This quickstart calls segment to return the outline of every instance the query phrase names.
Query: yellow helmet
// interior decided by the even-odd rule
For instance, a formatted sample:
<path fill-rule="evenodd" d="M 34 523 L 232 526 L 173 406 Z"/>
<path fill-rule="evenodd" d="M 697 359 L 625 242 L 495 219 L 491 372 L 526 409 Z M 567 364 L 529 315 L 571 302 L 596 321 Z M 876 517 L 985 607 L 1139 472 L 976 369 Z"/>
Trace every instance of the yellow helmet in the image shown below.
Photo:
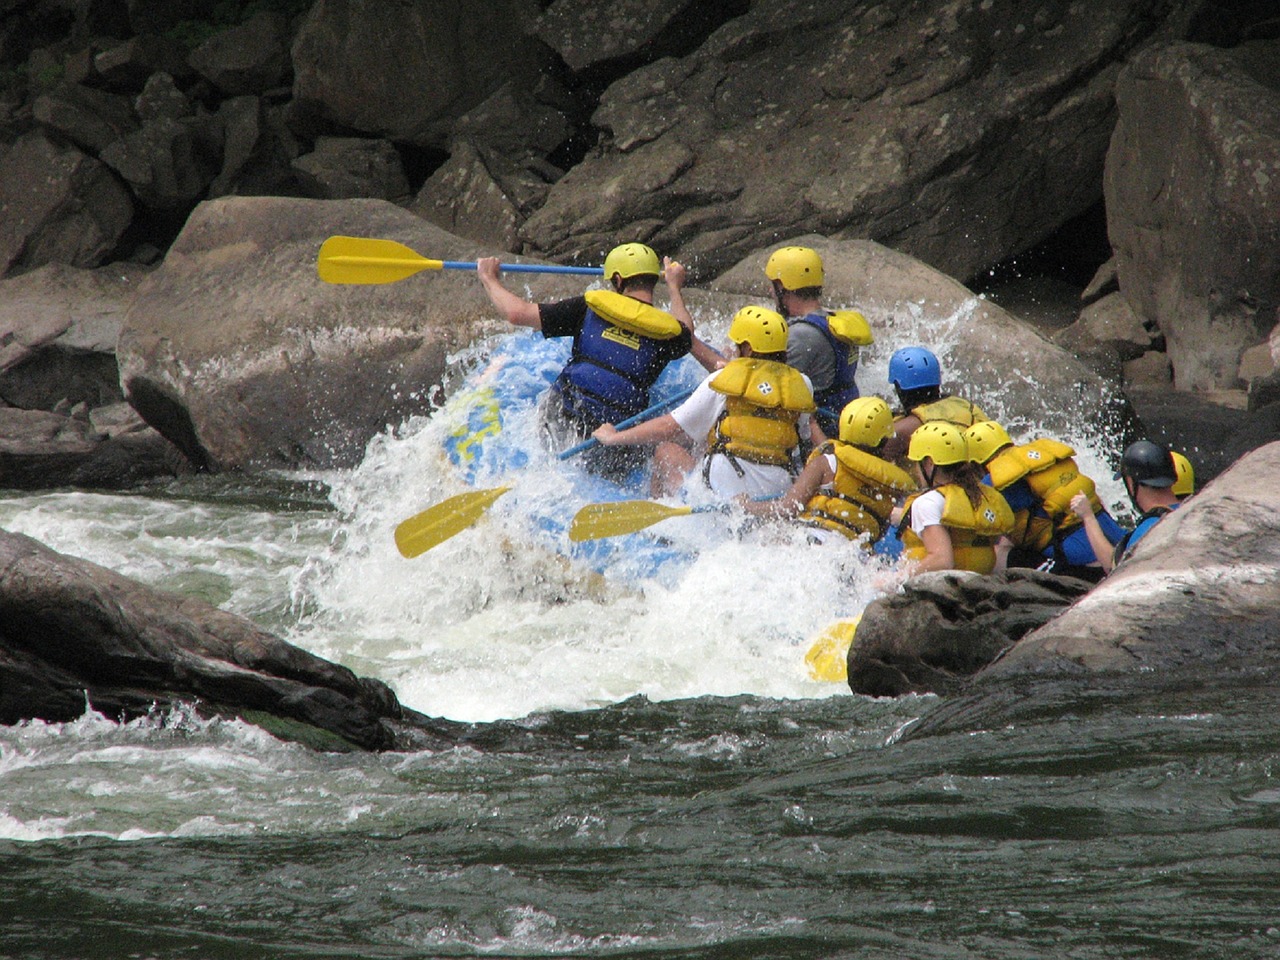
<path fill-rule="evenodd" d="M 784 289 L 792 291 L 812 287 L 822 287 L 824 280 L 823 263 L 818 253 L 811 248 L 794 246 L 788 246 L 775 251 L 770 256 L 765 267 L 766 277 L 772 281 L 780 281 Z"/>
<path fill-rule="evenodd" d="M 1194 470 L 1188 458 L 1175 451 L 1171 452 L 1175 468 L 1175 481 L 1171 488 L 1172 493 L 1179 498 L 1193 494 L 1195 487 L 1195 479 Z"/>
<path fill-rule="evenodd" d="M 605 279 L 611 279 L 616 273 L 624 280 L 640 275 L 660 275 L 661 270 L 658 257 L 654 250 L 645 244 L 633 242 L 620 245 L 612 249 L 606 257 L 603 267 Z"/>
<path fill-rule="evenodd" d="M 736 344 L 748 343 L 756 353 L 781 353 L 786 351 L 789 329 L 785 318 L 773 310 L 756 306 L 749 306 L 741 309 L 736 313 L 731 323 L 728 334 L 730 341 Z"/>
<path fill-rule="evenodd" d="M 839 438 L 841 442 L 871 447 L 875 447 L 894 433 L 894 419 L 888 404 L 878 396 L 868 396 L 854 399 L 843 408 L 839 421 Z"/>
<path fill-rule="evenodd" d="M 996 421 L 988 420 L 975 423 L 965 431 L 965 439 L 968 445 L 970 458 L 977 464 L 985 464 L 1002 448 L 1013 442 L 1003 427 Z"/>
<path fill-rule="evenodd" d="M 969 458 L 968 447 L 964 432 L 959 426 L 948 421 L 935 420 L 924 423 L 912 432 L 907 455 L 909 460 L 918 462 L 929 456 L 936 465 L 942 466 L 965 463 Z"/>

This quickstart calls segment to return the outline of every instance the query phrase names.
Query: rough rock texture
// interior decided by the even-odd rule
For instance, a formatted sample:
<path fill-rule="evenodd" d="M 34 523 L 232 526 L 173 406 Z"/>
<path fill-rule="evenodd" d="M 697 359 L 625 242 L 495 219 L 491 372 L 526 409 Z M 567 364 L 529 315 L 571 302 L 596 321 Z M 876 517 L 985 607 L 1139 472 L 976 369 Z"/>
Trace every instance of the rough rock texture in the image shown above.
<path fill-rule="evenodd" d="M 66 722 L 83 714 L 86 704 L 110 716 L 137 717 L 158 706 L 195 701 L 199 711 L 212 715 L 268 715 L 332 735 L 322 740 L 332 748 L 388 749 L 439 743 L 456 725 L 433 721 L 402 708 L 389 688 L 288 644 L 245 620 L 199 601 L 154 590 L 86 561 L 61 555 L 25 536 L 0 532 L 0 723 L 10 724 L 33 718 Z"/>
<path fill-rule="evenodd" d="M 964 689 L 973 675 L 997 659 L 1027 633 L 1045 624 L 1088 591 L 1090 583 L 1031 570 L 1017 569 L 987 577 L 959 570 L 926 574 L 907 580 L 900 592 L 871 602 L 862 615 L 847 660 L 848 684 L 853 693 L 877 696 L 894 696 L 910 693 L 954 694 Z"/>
<path fill-rule="evenodd" d="M 1030 637 L 989 672 L 996 677 L 1025 671 L 1074 670 L 1140 672 L 1150 669 L 1175 670 L 1186 663 L 1248 657 L 1257 645 L 1270 645 L 1280 634 L 1280 483 L 1280 443 L 1273 443 L 1246 456 L 1145 536 L 1132 557 L 1072 609 Z"/>
<path fill-rule="evenodd" d="M 945 387 L 977 403 L 989 415 L 1001 421 L 1016 439 L 1032 429 L 1073 442 L 1087 440 L 1093 449 L 1118 452 L 1133 429 L 1131 412 L 1116 382 L 1106 380 L 1003 310 L 926 264 L 868 240 L 834 242 L 815 236 L 805 236 L 786 241 L 815 247 L 824 259 L 824 302 L 831 307 L 854 307 L 869 318 L 877 343 L 863 350 L 857 378 L 862 392 L 894 398 L 887 380 L 888 359 L 896 348 L 913 343 L 926 343 L 939 355 Z M 763 272 L 766 252 L 749 256 L 710 284 L 712 291 L 753 294 L 758 303 L 769 288 Z"/>
<path fill-rule="evenodd" d="M 733 4 L 683 1 L 656 5 L 648 0 L 619 0 L 603 4 L 596 0 L 555 0 L 536 21 L 537 36 L 554 49 L 572 70 L 581 70 L 612 61 L 630 58 L 659 43 L 665 31 L 688 31 L 690 17 L 697 17 L 700 7 L 727 8 Z"/>
<path fill-rule="evenodd" d="M 0 488 L 37 490 L 65 486 L 106 489 L 128 489 L 148 480 L 190 473 L 192 467 L 176 447 L 147 425 L 126 405 L 101 407 L 91 413 L 82 404 L 66 413 L 0 407 Z"/>
<path fill-rule="evenodd" d="M 1133 556 L 1078 602 L 1018 643 L 999 660 L 975 676 L 968 695 L 926 716 L 919 733 L 996 724 L 1033 712 L 1066 710 L 1098 698 L 1122 701 L 1128 689 L 1156 690 L 1273 680 L 1280 663 L 1280 529 L 1280 443 L 1272 443 L 1249 454 L 1159 523 L 1140 543 Z"/>
<path fill-rule="evenodd" d="M 1107 158 L 1105 182 L 1109 233 L 1114 247 L 1122 293 L 1140 317 L 1164 332 L 1178 389 L 1234 388 L 1242 352 L 1265 339 L 1280 318 L 1280 73 L 1280 41 L 1258 41 L 1230 51 L 1185 43 L 1153 48 L 1136 56 L 1115 85 L 1120 115 Z"/>
<path fill-rule="evenodd" d="M 160 266 L 142 283 L 125 319 L 117 352 L 125 394 L 146 421 L 175 443 L 197 465 L 213 469 L 320 468 L 354 465 L 372 436 L 430 408 L 433 388 L 442 381 L 447 355 L 489 331 L 509 328 L 495 314 L 473 274 L 462 271 L 426 272 L 395 284 L 347 286 L 322 283 L 315 274 L 319 247 L 331 235 L 368 236 L 401 241 L 428 258 L 475 259 L 475 247 L 382 200 L 327 201 L 274 198 L 225 198 L 200 205 Z M 547 300 L 582 292 L 582 280 L 531 280 L 529 291 Z"/>
<path fill-rule="evenodd" d="M 535 0 L 465 0 L 450 4 L 386 3 L 382 0 L 317 0 L 293 43 L 294 97 L 299 107 L 345 127 L 421 146 L 444 147 L 452 121 L 509 80 L 531 87 L 547 58 L 546 49 L 529 43 L 526 35 L 538 13 Z"/>
<path fill-rule="evenodd" d="M 565 175 L 521 232 L 533 249 L 552 256 L 598 256 L 618 237 L 643 240 L 690 263 L 698 278 L 717 271 L 754 249 L 797 233 L 814 232 L 837 238 L 870 237 L 962 279 L 1048 236 L 1054 228 L 1094 204 L 1114 116 L 1113 81 L 1122 61 L 1149 43 L 1182 36 L 1194 0 L 1158 5 L 1132 0 L 1091 7 L 1087 16 L 1070 4 L 904 2 L 888 4 L 848 0 L 818 4 L 777 0 L 757 4 L 719 28 L 693 53 L 645 65 L 608 87 L 591 122 L 607 133 L 600 150 Z"/>
<path fill-rule="evenodd" d="M 115 246 L 133 218 L 133 205 L 129 194 L 107 166 L 74 147 L 59 145 L 41 132 L 31 132 L 0 155 L 0 277 L 14 268 L 32 267 L 53 262 L 85 267 L 98 265 Z"/>
<path fill-rule="evenodd" d="M 127 488 L 146 480 L 189 472 L 191 466 L 174 446 L 146 425 L 123 401 L 114 349 L 125 311 L 143 274 L 142 268 L 123 266 L 92 271 L 51 264 L 0 282 L 0 427 L 0 486 L 17 489 L 37 489 L 67 485 L 116 489 Z"/>
<path fill-rule="evenodd" d="M 15 407 L 52 411 L 58 404 L 100 406 L 122 401 L 114 352 L 123 316 L 145 271 L 133 265 L 92 271 L 60 265 L 49 265 L 0 283 L 0 401 Z"/>

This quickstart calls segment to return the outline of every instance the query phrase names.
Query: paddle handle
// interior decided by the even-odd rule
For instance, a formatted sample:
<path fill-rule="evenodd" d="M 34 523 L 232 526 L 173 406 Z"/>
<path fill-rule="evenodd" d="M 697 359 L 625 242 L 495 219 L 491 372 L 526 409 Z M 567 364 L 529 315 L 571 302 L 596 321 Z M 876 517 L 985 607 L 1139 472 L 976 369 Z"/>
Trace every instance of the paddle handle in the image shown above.
<path fill-rule="evenodd" d="M 592 275 L 599 276 L 603 275 L 603 267 L 597 267 L 562 265 L 526 264 L 518 263 L 510 264 L 500 264 L 500 270 L 506 272 Z M 449 269 L 475 271 L 477 264 L 473 262 L 440 260 L 440 269 Z"/>
<path fill-rule="evenodd" d="M 615 424 L 615 429 L 622 430 L 663 413 L 681 403 L 691 395 L 694 390 L 688 389 Z M 558 454 L 558 459 L 566 460 L 597 445 L 600 442 L 593 437 L 589 438 L 565 450 Z"/>

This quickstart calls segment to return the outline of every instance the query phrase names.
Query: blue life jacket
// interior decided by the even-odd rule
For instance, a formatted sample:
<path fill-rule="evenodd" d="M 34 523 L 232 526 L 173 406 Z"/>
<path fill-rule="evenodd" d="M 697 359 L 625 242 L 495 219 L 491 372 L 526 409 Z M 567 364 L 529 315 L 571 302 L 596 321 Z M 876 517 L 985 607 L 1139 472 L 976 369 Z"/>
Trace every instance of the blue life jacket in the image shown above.
<path fill-rule="evenodd" d="M 1168 506 L 1157 506 L 1142 514 L 1133 530 L 1124 535 L 1120 541 L 1116 543 L 1113 555 L 1113 563 L 1118 566 L 1133 550 L 1141 539 L 1167 514 L 1178 508 L 1179 504 Z"/>
<path fill-rule="evenodd" d="M 822 312 L 791 319 L 791 324 L 806 323 L 821 331 L 833 351 L 835 362 L 835 375 L 831 385 L 821 390 L 814 390 L 814 399 L 820 409 L 816 415 L 819 425 L 827 437 L 839 436 L 839 415 L 845 405 L 861 395 L 855 381 L 858 359 L 858 351 L 854 346 L 837 338 L 831 331 L 828 316 Z M 834 417 L 825 416 L 823 410 L 833 413 Z"/>
<path fill-rule="evenodd" d="M 571 416 L 595 426 L 605 423 L 616 423 L 639 413 L 647 408 L 650 388 L 665 366 L 658 341 L 609 323 L 588 308 L 580 333 L 574 338 L 571 357 L 555 382 L 562 395 L 564 410 Z"/>

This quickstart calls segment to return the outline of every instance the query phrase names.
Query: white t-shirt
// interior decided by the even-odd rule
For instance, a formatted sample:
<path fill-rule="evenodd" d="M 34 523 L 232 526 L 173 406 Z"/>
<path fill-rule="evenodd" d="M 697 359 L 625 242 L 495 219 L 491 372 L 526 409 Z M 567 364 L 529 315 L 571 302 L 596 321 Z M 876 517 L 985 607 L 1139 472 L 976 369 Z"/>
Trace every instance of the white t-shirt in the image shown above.
<path fill-rule="evenodd" d="M 742 470 L 741 477 L 729 458 L 719 453 L 711 457 L 708 476 L 711 491 L 727 499 L 745 493 L 754 500 L 779 496 L 789 489 L 793 476 L 786 467 L 751 463 L 741 459 L 737 461 Z M 694 455 L 700 461 L 694 478 L 698 483 L 702 482 L 707 437 L 725 408 L 726 396 L 710 388 L 710 381 L 717 375 L 718 370 L 705 378 L 688 398 L 670 414 L 684 433 L 694 441 Z M 802 436 L 808 434 L 809 416 L 803 413 L 796 425 Z M 812 388 L 808 376 L 804 380 Z"/>
<path fill-rule="evenodd" d="M 922 536 L 922 532 L 926 527 L 941 524 L 945 500 L 943 493 L 937 490 L 931 490 L 916 498 L 913 502 L 911 508 L 911 529 L 918 536 Z"/>

